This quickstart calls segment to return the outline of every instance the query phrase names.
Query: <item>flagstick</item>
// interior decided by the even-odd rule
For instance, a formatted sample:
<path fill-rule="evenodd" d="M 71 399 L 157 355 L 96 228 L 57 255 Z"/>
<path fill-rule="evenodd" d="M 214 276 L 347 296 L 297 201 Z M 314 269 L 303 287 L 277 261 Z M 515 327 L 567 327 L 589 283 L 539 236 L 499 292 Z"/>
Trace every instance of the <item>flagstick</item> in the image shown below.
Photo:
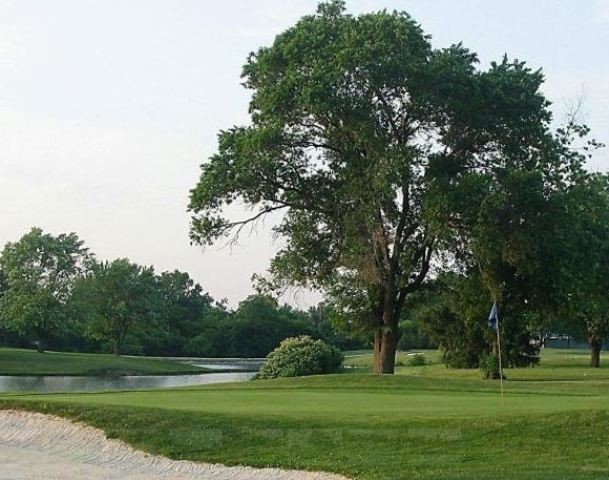
<path fill-rule="evenodd" d="M 504 406 L 504 399 L 503 376 L 502 364 L 501 353 L 500 331 L 499 326 L 499 320 L 497 317 L 497 330 L 496 328 L 497 333 L 498 355 L 500 382 L 501 394 L 502 406 Z"/>

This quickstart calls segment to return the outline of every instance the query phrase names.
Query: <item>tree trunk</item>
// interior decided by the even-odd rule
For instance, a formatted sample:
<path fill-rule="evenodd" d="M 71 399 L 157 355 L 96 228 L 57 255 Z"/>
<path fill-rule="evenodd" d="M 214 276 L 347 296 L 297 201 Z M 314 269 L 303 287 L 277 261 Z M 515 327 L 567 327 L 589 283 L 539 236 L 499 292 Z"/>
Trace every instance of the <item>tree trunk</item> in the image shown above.
<path fill-rule="evenodd" d="M 397 325 L 392 325 L 384 328 L 375 334 L 374 353 L 374 374 L 393 374 L 395 370 L 395 361 L 398 338 Z"/>
<path fill-rule="evenodd" d="M 589 343 L 591 352 L 590 365 L 593 368 L 600 368 L 600 355 L 602 348 L 603 341 L 596 338 L 590 338 Z"/>
<path fill-rule="evenodd" d="M 120 356 L 122 353 L 122 343 L 121 339 L 117 338 L 114 342 L 114 347 L 113 349 L 114 355 Z"/>
<path fill-rule="evenodd" d="M 399 322 L 399 312 L 400 308 L 397 308 L 396 297 L 397 292 L 395 286 L 389 285 L 384 289 L 384 293 L 381 299 L 381 304 L 382 308 L 379 313 L 378 324 L 378 329 L 375 333 L 374 350 L 374 374 L 393 374 L 395 371 L 395 361 L 397 345 L 399 338 L 398 324 Z"/>
<path fill-rule="evenodd" d="M 374 373 L 379 374 L 381 370 L 381 366 L 380 361 L 381 357 L 382 335 L 380 331 L 376 331 L 374 338 Z"/>

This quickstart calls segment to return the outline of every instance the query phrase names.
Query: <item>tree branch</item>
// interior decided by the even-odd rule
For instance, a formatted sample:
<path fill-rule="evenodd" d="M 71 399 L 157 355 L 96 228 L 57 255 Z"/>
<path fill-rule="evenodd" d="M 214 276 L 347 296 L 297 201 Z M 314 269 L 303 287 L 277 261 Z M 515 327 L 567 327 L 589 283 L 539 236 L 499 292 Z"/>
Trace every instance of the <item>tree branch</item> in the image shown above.
<path fill-rule="evenodd" d="M 402 138 L 397 125 L 391 113 L 392 110 L 390 105 L 388 104 L 380 90 L 375 88 L 375 94 L 383 106 L 384 111 L 388 121 L 395 136 L 398 141 L 401 141 Z"/>

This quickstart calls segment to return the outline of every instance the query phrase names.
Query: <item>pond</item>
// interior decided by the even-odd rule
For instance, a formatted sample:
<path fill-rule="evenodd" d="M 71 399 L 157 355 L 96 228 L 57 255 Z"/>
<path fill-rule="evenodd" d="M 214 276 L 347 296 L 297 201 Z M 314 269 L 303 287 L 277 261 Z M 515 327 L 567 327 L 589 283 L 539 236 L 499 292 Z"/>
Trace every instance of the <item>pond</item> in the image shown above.
<path fill-rule="evenodd" d="M 163 359 L 201 367 L 213 370 L 209 373 L 195 374 L 161 375 L 101 376 L 0 376 L 0 392 L 26 392 L 41 393 L 109 391 L 170 388 L 229 382 L 237 382 L 250 380 L 263 363 L 264 359 L 218 358 L 202 358 L 167 357 Z"/>
<path fill-rule="evenodd" d="M 253 377 L 254 372 L 241 372 L 231 372 L 179 375 L 153 375 L 131 376 L 0 376 L 0 392 L 26 392 L 45 393 L 68 392 L 83 392 L 170 388 L 218 383 L 246 381 Z"/>

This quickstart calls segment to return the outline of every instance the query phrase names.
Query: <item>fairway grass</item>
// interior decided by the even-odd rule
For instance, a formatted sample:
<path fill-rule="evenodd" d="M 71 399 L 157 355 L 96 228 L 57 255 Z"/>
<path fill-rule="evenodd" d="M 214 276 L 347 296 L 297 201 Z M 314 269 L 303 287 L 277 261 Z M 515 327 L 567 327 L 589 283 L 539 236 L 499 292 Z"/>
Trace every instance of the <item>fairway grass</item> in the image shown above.
<path fill-rule="evenodd" d="M 164 375 L 198 373 L 205 373 L 205 369 L 166 360 L 117 356 L 101 354 L 71 353 L 49 352 L 42 353 L 32 350 L 8 348 L 0 348 L 0 375 L 14 375 L 18 376 L 33 375 L 64 375 L 68 376 L 115 375 Z"/>
<path fill-rule="evenodd" d="M 175 459 L 331 471 L 359 479 L 485 479 L 497 477 L 515 479 L 609 479 L 609 381 L 602 376 L 574 378 L 571 369 L 585 373 L 585 355 L 576 354 L 577 361 L 572 361 L 573 352 L 544 352 L 543 368 L 508 371 L 505 401 L 501 401 L 497 382 L 482 381 L 477 372 L 459 376 L 439 365 L 399 368 L 414 369 L 409 375 L 375 376 L 360 373 L 141 392 L 26 395 L 6 395 L 0 398 L 0 407 L 19 408 L 56 414 L 88 423 L 139 448 Z M 545 369 L 543 381 L 538 376 Z"/>

